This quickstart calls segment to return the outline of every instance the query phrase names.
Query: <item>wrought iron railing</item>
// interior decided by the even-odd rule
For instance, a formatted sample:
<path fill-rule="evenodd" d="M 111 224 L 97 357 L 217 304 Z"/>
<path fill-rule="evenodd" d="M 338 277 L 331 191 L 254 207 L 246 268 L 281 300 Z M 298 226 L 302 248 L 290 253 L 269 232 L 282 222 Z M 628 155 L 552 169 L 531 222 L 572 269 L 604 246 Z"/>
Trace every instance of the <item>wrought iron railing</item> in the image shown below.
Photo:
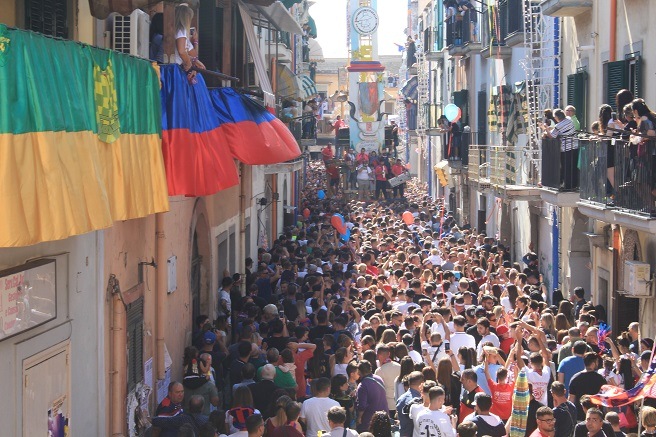
<path fill-rule="evenodd" d="M 607 192 L 608 164 L 608 155 L 607 157 L 608 146 L 607 141 L 598 139 L 579 140 L 580 168 L 580 196 L 581 200 L 604 204 L 609 202 L 610 198 Z"/>
<path fill-rule="evenodd" d="M 542 140 L 541 183 L 543 187 L 554 189 L 558 191 L 578 191 L 579 187 L 579 153 L 578 148 L 579 142 L 578 138 L 573 137 L 569 138 L 546 138 Z M 569 151 L 565 151 L 566 148 L 573 149 Z"/>
<path fill-rule="evenodd" d="M 614 179 L 613 184 L 615 196 L 614 203 L 617 208 L 625 209 L 643 215 L 656 216 L 656 139 L 645 139 L 635 138 L 636 145 L 632 142 L 618 139 L 612 141 L 610 149 L 615 155 Z"/>
<path fill-rule="evenodd" d="M 507 25 L 508 3 L 504 1 L 499 3 L 498 9 L 496 6 L 492 7 L 484 8 L 481 17 L 481 40 L 483 48 L 488 48 L 491 46 L 505 46 L 505 40 L 507 32 Z"/>
<path fill-rule="evenodd" d="M 477 12 L 470 9 L 463 14 L 459 12 L 455 15 L 446 19 L 446 42 L 447 46 L 462 46 L 473 41 L 475 43 L 480 42 L 480 32 Z"/>

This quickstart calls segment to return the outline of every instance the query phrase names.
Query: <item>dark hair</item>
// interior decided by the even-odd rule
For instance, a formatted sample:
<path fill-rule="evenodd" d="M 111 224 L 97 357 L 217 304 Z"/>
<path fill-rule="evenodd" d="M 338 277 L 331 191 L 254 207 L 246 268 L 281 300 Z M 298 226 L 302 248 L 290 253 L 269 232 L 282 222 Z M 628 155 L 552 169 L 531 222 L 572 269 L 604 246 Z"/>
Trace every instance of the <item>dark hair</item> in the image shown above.
<path fill-rule="evenodd" d="M 470 380 L 474 382 L 478 382 L 478 378 L 475 370 L 471 369 L 466 369 L 462 371 L 461 376 L 462 378 Z"/>
<path fill-rule="evenodd" d="M 564 384 L 558 381 L 554 381 L 551 386 L 551 391 L 554 395 L 562 397 L 566 395 L 566 390 Z"/>
<path fill-rule="evenodd" d="M 323 377 L 319 378 L 318 378 L 313 381 L 314 385 L 314 388 L 316 393 L 320 393 L 325 391 L 331 387 L 331 383 L 330 379 Z"/>
<path fill-rule="evenodd" d="M 594 352 L 586 352 L 583 358 L 585 367 L 587 368 L 591 366 L 592 364 L 597 363 L 598 359 L 598 355 Z"/>
<path fill-rule="evenodd" d="M 474 422 L 465 421 L 457 426 L 457 433 L 458 437 L 477 437 L 477 426 Z"/>
<path fill-rule="evenodd" d="M 616 94 L 615 99 L 615 107 L 617 112 L 624 112 L 623 109 L 626 105 L 631 103 L 634 98 L 633 94 L 628 89 L 622 89 Z"/>
<path fill-rule="evenodd" d="M 344 424 L 346 421 L 346 417 L 347 417 L 345 408 L 338 406 L 333 406 L 328 410 L 327 415 L 328 420 L 336 424 Z"/>
<path fill-rule="evenodd" d="M 611 118 L 612 110 L 611 106 L 607 104 L 600 105 L 598 119 L 600 127 L 600 133 L 605 134 L 609 122 Z"/>
<path fill-rule="evenodd" d="M 374 413 L 371 419 L 369 427 L 369 431 L 376 437 L 391 437 L 391 420 L 387 411 L 378 411 Z"/>
<path fill-rule="evenodd" d="M 541 418 L 545 416 L 553 416 L 554 414 L 552 409 L 547 406 L 543 406 L 538 408 L 536 412 L 536 416 L 537 418 Z"/>
<path fill-rule="evenodd" d="M 632 103 L 632 109 L 638 112 L 639 117 L 646 116 L 652 123 L 656 124 L 656 114 L 650 110 L 643 99 L 635 99 Z"/>
<path fill-rule="evenodd" d="M 343 394 L 341 388 L 342 385 L 348 382 L 347 376 L 343 374 L 335 374 L 331 380 L 331 396 L 340 396 Z"/>
<path fill-rule="evenodd" d="M 150 28 L 149 33 L 150 33 L 149 38 L 151 42 L 155 35 L 164 35 L 163 22 L 163 13 L 155 13 L 151 18 Z"/>
<path fill-rule="evenodd" d="M 252 414 L 246 418 L 246 428 L 249 434 L 254 433 L 258 430 L 258 429 L 263 423 L 263 418 L 261 414 Z"/>

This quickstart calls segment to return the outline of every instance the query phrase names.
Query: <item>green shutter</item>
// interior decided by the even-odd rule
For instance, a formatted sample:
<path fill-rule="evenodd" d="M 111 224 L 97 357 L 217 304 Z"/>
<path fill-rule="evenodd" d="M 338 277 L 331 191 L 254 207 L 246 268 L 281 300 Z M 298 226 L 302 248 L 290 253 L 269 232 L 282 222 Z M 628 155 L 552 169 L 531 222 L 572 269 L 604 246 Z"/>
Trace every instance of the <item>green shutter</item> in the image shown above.
<path fill-rule="evenodd" d="M 641 56 L 636 56 L 633 60 L 633 74 L 631 88 L 632 93 L 633 91 L 634 98 L 642 97 L 641 64 Z"/>
<path fill-rule="evenodd" d="M 47 35 L 65 39 L 68 38 L 68 4 L 67 0 L 25 0 L 25 28 L 29 30 L 41 33 Z"/>
<path fill-rule="evenodd" d="M 477 108 L 478 122 L 477 126 L 478 130 L 478 137 L 477 139 L 479 144 L 486 144 L 487 140 L 487 112 L 488 108 L 487 91 L 479 91 L 477 98 Z"/>
<path fill-rule="evenodd" d="M 127 375 L 128 391 L 132 391 L 139 382 L 143 381 L 143 328 L 144 298 L 142 297 L 127 306 L 127 330 L 128 362 Z M 153 382 L 148 381 L 149 385 Z"/>
<path fill-rule="evenodd" d="M 622 60 L 623 61 L 609 62 L 604 65 L 605 69 L 606 97 L 606 103 L 610 105 L 616 113 L 617 109 L 615 106 L 615 96 L 621 89 L 629 88 L 628 65 L 628 61 Z"/>
<path fill-rule="evenodd" d="M 576 114 L 581 126 L 581 130 L 585 130 L 587 126 L 587 73 L 581 70 L 580 72 L 573 74 L 567 76 L 567 105 L 573 105 L 576 109 Z"/>

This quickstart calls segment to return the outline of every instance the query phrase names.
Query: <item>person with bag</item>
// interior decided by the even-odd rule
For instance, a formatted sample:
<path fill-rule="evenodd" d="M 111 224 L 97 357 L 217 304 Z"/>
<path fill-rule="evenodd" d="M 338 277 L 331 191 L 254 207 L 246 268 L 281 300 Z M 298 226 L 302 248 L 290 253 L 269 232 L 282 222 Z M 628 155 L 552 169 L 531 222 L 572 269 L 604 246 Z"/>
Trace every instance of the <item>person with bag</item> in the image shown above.
<path fill-rule="evenodd" d="M 555 429 L 556 435 L 564 437 L 572 437 L 574 433 L 574 429 L 576 425 L 577 410 L 575 405 L 567 399 L 566 390 L 565 386 L 562 382 L 554 381 L 551 386 L 551 392 L 554 406 L 553 411 L 555 421 Z"/>

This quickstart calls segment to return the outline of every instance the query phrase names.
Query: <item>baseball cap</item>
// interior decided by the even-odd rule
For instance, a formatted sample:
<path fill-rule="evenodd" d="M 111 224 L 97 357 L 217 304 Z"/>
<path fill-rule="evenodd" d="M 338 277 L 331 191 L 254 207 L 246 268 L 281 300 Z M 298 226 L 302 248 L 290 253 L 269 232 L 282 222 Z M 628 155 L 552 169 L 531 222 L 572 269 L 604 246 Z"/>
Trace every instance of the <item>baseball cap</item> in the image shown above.
<path fill-rule="evenodd" d="M 208 331 L 204 333 L 204 338 L 203 340 L 205 344 L 213 344 L 216 342 L 217 336 L 212 331 Z"/>

